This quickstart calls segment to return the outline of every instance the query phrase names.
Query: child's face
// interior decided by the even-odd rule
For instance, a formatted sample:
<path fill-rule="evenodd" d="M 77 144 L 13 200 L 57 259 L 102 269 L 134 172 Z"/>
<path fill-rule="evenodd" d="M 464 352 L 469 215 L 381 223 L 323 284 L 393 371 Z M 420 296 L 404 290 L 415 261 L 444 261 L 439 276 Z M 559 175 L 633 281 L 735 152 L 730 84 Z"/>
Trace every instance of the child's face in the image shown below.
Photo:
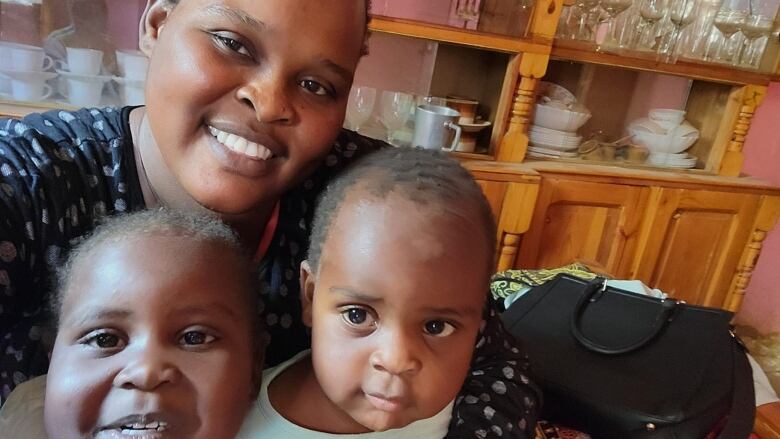
<path fill-rule="evenodd" d="M 362 48 L 365 22 L 364 0 L 182 0 L 170 13 L 166 12 L 159 2 L 149 10 L 146 32 L 141 44 L 150 55 L 150 67 L 146 92 L 148 120 L 165 163 L 181 186 L 201 204 L 221 213 L 232 214 L 244 213 L 275 199 L 311 172 L 327 154 L 342 125 L 349 91 Z M 274 154 L 268 159 L 252 158 L 227 146 L 212 127 L 264 146 Z"/>
<path fill-rule="evenodd" d="M 236 258 L 217 245 L 187 242 L 179 238 L 149 236 L 133 241 L 101 246 L 76 266 L 62 306 L 59 328 L 48 377 L 45 405 L 45 422 L 50 438 L 117 438 L 121 437 L 168 438 L 232 438 L 236 434 L 251 400 L 254 362 L 262 362 L 262 356 L 253 347 L 253 332 L 244 279 L 247 274 L 239 272 Z"/>
<path fill-rule="evenodd" d="M 304 318 L 312 327 L 312 358 L 316 376 L 327 398 L 362 426 L 372 430 L 397 428 L 438 413 L 458 394 L 468 370 L 480 324 L 487 290 L 485 256 L 487 249 L 475 221 L 446 219 L 391 193 L 388 199 L 377 201 L 356 201 L 360 195 L 348 195 L 330 228 L 316 277 L 304 271 L 304 298 L 313 297 L 313 304 L 304 303 Z"/>

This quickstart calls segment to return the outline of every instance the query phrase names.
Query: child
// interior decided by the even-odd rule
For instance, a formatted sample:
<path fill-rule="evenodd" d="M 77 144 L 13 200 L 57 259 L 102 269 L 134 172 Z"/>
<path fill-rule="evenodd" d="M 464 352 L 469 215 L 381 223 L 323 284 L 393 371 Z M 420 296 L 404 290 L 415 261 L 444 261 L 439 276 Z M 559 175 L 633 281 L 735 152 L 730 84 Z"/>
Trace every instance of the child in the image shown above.
<path fill-rule="evenodd" d="M 494 252 L 494 224 L 489 205 L 471 176 L 455 161 L 439 153 L 423 150 L 384 150 L 367 156 L 329 185 L 316 210 L 310 252 L 301 269 L 301 297 L 304 323 L 312 329 L 312 349 L 264 373 L 261 395 L 242 428 L 239 438 L 327 438 L 329 433 L 354 434 L 369 438 L 441 438 L 446 435 L 453 402 L 466 377 L 483 316 Z"/>
<path fill-rule="evenodd" d="M 257 314 L 257 300 L 248 263 L 233 232 L 216 218 L 194 216 L 162 210 L 152 210 L 120 217 L 99 227 L 90 238 L 74 249 L 62 270 L 54 308 L 58 321 L 58 331 L 46 385 L 44 417 L 48 437 L 62 439 L 89 437 L 233 438 L 254 396 L 259 373 L 253 373 L 263 361 Z M 13 436 L 33 439 L 27 431 L 15 430 Z M 27 415 L 27 422 L 40 421 Z"/>

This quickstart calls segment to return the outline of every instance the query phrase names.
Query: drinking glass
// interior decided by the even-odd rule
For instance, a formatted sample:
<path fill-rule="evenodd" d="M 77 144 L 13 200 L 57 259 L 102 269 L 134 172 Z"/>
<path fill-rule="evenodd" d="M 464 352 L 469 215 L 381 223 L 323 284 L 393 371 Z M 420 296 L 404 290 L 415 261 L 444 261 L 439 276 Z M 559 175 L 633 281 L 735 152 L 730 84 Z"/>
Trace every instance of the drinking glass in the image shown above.
<path fill-rule="evenodd" d="M 377 93 L 376 89 L 365 86 L 353 86 L 350 92 L 348 100 L 346 117 L 347 127 L 355 131 L 359 131 L 360 127 L 369 119 L 373 111 Z"/>
<path fill-rule="evenodd" d="M 758 68 L 763 54 L 757 47 L 757 40 L 762 37 L 767 36 L 771 33 L 774 23 L 772 17 L 760 15 L 749 15 L 746 19 L 744 24 L 741 30 L 745 38 L 743 44 L 739 58 L 739 63 L 750 68 Z"/>
<path fill-rule="evenodd" d="M 415 98 L 410 94 L 393 91 L 383 91 L 380 100 L 380 120 L 387 130 L 387 142 L 392 144 L 395 132 L 403 127 L 410 116 L 410 112 Z"/>
<path fill-rule="evenodd" d="M 639 15 L 641 18 L 641 22 L 638 28 L 638 37 L 632 45 L 634 48 L 651 50 L 656 47 L 655 34 L 655 24 L 666 15 L 668 4 L 666 0 L 640 0 L 639 7 Z"/>
<path fill-rule="evenodd" d="M 666 43 L 659 47 L 659 54 L 665 58 L 665 62 L 676 63 L 679 55 L 679 43 L 681 34 L 683 29 L 695 21 L 699 15 L 701 9 L 702 1 L 698 0 L 670 0 L 669 11 L 669 20 L 673 27 L 670 35 Z"/>
<path fill-rule="evenodd" d="M 731 5 L 726 5 L 716 13 L 713 24 L 723 37 L 724 42 L 718 46 L 715 56 L 715 60 L 720 62 L 733 63 L 735 58 L 735 50 L 733 50 L 733 38 L 742 28 L 748 15 L 747 9 L 739 8 L 738 2 L 731 2 Z"/>
<path fill-rule="evenodd" d="M 588 28 L 594 13 L 600 5 L 601 0 L 576 0 L 575 5 L 578 9 L 579 13 L 579 19 L 577 31 L 575 38 L 582 41 L 595 41 L 595 28 Z"/>
<path fill-rule="evenodd" d="M 619 45 L 616 33 L 615 18 L 627 9 L 633 4 L 633 0 L 601 0 L 601 7 L 607 15 L 607 20 L 609 23 L 608 36 L 606 40 L 611 45 Z"/>

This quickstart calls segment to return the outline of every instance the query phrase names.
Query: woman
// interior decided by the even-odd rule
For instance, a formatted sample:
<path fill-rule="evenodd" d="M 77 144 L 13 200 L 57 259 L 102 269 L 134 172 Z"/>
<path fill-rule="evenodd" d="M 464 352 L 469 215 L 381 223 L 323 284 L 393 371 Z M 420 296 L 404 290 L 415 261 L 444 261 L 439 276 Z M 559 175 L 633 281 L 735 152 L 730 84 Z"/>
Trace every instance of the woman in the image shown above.
<path fill-rule="evenodd" d="M 41 340 L 50 271 L 71 244 L 92 229 L 100 217 L 159 205 L 186 210 L 215 212 L 238 232 L 243 245 L 255 254 L 263 269 L 265 316 L 273 341 L 266 356 L 269 366 L 288 358 L 309 344 L 300 316 L 298 270 L 307 250 L 309 227 L 316 195 L 332 177 L 352 160 L 385 144 L 341 129 L 354 72 L 364 49 L 367 20 L 366 0 L 334 0 L 326 3 L 310 0 L 150 0 L 141 20 L 140 47 L 150 58 L 145 108 L 97 109 L 31 115 L 22 121 L 0 120 L 0 385 L 3 398 L 26 378 L 46 372 L 46 353 Z M 537 411 L 538 395 L 525 376 L 526 360 L 508 341 L 496 317 L 488 321 L 472 371 L 455 408 L 449 437 L 531 437 Z M 510 387 L 499 394 L 490 388 L 500 378 Z"/>

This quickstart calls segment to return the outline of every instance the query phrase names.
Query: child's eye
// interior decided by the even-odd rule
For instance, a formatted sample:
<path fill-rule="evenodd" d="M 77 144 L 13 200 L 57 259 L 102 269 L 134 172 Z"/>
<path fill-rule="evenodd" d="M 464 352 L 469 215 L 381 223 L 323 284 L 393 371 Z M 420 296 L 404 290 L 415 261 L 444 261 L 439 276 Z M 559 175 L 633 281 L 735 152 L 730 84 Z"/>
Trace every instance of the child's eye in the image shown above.
<path fill-rule="evenodd" d="M 202 331 L 195 330 L 191 330 L 183 333 L 180 337 L 180 343 L 184 345 L 202 345 L 207 344 L 213 342 L 216 338 L 213 336 Z"/>
<path fill-rule="evenodd" d="M 126 346 L 126 341 L 122 339 L 119 335 L 113 333 L 105 330 L 98 330 L 90 333 L 81 339 L 80 343 L 98 349 L 120 349 Z"/>
<path fill-rule="evenodd" d="M 427 334 L 432 336 L 439 337 L 445 337 L 451 335 L 455 331 L 455 327 L 450 323 L 446 322 L 442 320 L 432 320 L 424 323 L 424 329 Z"/>
<path fill-rule="evenodd" d="M 247 56 L 251 56 L 249 51 L 242 43 L 235 39 L 222 35 L 218 34 L 214 34 L 214 38 L 218 41 L 219 44 L 226 48 L 239 54 Z"/>
<path fill-rule="evenodd" d="M 356 307 L 352 307 L 342 311 L 342 318 L 351 326 L 361 328 L 369 328 L 375 326 L 375 321 L 367 309 Z"/>
<path fill-rule="evenodd" d="M 333 94 L 331 91 L 321 84 L 316 81 L 308 79 L 300 81 L 300 86 L 309 92 L 319 96 L 332 96 Z"/>

